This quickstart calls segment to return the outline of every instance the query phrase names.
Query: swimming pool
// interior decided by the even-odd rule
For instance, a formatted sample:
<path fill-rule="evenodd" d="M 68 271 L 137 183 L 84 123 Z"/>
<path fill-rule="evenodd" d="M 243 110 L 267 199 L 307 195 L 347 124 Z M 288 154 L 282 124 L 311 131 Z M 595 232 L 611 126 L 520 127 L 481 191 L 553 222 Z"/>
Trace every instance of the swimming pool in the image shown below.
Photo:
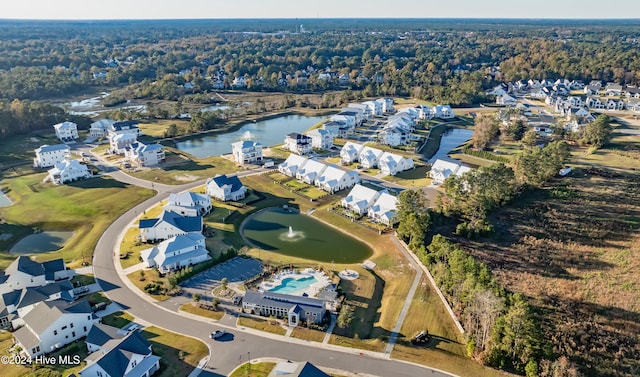
<path fill-rule="evenodd" d="M 298 291 L 305 290 L 313 284 L 319 282 L 316 278 L 312 276 L 308 276 L 300 279 L 291 278 L 287 278 L 283 279 L 280 285 L 276 287 L 269 289 L 269 292 L 272 292 L 286 294 L 290 294 Z"/>

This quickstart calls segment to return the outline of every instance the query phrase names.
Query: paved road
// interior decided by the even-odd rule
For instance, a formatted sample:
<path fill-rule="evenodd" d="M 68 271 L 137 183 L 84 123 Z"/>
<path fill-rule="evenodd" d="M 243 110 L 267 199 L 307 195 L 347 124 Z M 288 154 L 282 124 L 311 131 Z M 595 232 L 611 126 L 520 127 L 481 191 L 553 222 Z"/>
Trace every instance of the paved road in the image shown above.
<path fill-rule="evenodd" d="M 317 365 L 335 368 L 357 373 L 363 373 L 380 376 L 399 377 L 432 376 L 444 377 L 448 374 L 416 365 L 378 357 L 367 356 L 355 349 L 344 352 L 332 349 L 328 345 L 306 346 L 298 340 L 285 341 L 268 336 L 261 336 L 239 329 L 231 330 L 234 335 L 234 340 L 226 342 L 215 342 L 208 338 L 208 334 L 217 329 L 223 329 L 220 325 L 190 318 L 165 309 L 134 292 L 127 287 L 115 267 L 117 260 L 114 256 L 116 252 L 121 234 L 139 213 L 168 197 L 170 191 L 176 192 L 201 185 L 202 181 L 179 186 L 171 186 L 154 184 L 154 189 L 158 190 L 158 194 L 131 209 L 110 225 L 98 242 L 94 252 L 93 268 L 95 277 L 109 299 L 121 306 L 132 315 L 144 321 L 174 332 L 197 338 L 208 344 L 212 353 L 203 375 L 214 376 L 226 376 L 237 366 L 245 361 L 250 352 L 252 359 L 260 357 L 279 357 L 292 360 L 309 361 Z M 115 171 L 107 174 L 126 183 L 150 187 L 151 183 Z M 233 323 L 232 318 L 225 318 L 221 323 Z"/>

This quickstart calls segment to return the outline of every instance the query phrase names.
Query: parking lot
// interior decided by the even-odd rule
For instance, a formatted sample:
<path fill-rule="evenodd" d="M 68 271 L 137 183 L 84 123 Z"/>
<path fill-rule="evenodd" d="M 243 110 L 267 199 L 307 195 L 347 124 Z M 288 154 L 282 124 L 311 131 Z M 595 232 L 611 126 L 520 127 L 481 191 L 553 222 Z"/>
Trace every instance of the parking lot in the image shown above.
<path fill-rule="evenodd" d="M 218 286 L 223 278 L 227 278 L 228 283 L 241 282 L 262 273 L 262 264 L 259 259 L 235 257 L 199 274 L 184 282 L 181 286 L 188 291 L 197 292 L 204 290 L 209 293 L 214 287 Z"/>

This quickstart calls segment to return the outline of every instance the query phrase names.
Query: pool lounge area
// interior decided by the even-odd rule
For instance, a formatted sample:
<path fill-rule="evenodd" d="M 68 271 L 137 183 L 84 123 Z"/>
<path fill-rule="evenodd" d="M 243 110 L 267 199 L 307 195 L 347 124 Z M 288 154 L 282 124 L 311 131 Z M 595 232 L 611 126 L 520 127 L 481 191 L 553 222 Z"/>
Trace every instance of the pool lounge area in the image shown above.
<path fill-rule="evenodd" d="M 267 291 L 277 293 L 301 296 L 305 295 L 311 297 L 315 297 L 324 288 L 331 283 L 329 277 L 322 272 L 315 270 L 311 268 L 307 268 L 301 272 L 284 271 L 274 275 L 270 281 L 263 282 L 259 286 L 260 291 Z"/>

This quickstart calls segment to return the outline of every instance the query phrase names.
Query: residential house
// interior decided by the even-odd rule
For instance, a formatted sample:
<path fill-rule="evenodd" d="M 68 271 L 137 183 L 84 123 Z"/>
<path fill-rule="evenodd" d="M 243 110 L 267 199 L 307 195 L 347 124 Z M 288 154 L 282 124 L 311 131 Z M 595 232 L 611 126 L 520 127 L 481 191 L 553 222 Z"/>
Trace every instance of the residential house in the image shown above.
<path fill-rule="evenodd" d="M 572 80 L 569 84 L 569 88 L 572 90 L 580 90 L 584 88 L 585 86 L 585 85 L 582 81 L 578 80 Z"/>
<path fill-rule="evenodd" d="M 437 105 L 433 108 L 435 112 L 435 118 L 444 119 L 451 119 L 455 117 L 455 113 L 449 105 Z"/>
<path fill-rule="evenodd" d="M 220 201 L 226 202 L 227 201 L 238 201 L 245 198 L 247 189 L 237 176 L 217 175 L 216 176 L 207 180 L 205 184 L 207 194 Z"/>
<path fill-rule="evenodd" d="M 130 120 L 128 121 L 122 121 L 113 123 L 108 129 L 108 135 L 117 134 L 123 134 L 125 133 L 134 134 L 139 137 L 142 133 L 138 125 L 138 121 Z"/>
<path fill-rule="evenodd" d="M 395 147 L 406 144 L 409 136 L 409 133 L 397 126 L 391 125 L 385 125 L 383 129 L 379 132 L 377 136 L 378 140 L 381 144 L 387 145 Z"/>
<path fill-rule="evenodd" d="M 516 98 L 513 97 L 508 94 L 503 94 L 501 95 L 496 97 L 496 104 L 504 106 L 514 106 L 518 103 L 517 102 Z"/>
<path fill-rule="evenodd" d="M 129 332 L 115 327 L 100 323 L 95 323 L 91 328 L 88 333 L 86 337 L 85 342 L 87 346 L 89 352 L 92 353 L 97 351 L 108 342 L 115 339 L 121 339 L 130 333 Z"/>
<path fill-rule="evenodd" d="M 353 126 L 360 126 L 364 122 L 365 118 L 363 110 L 356 108 L 348 108 L 343 109 L 337 114 L 331 117 L 332 120 L 334 120 L 333 117 L 339 117 L 341 116 L 346 118 L 344 119 L 353 119 Z M 349 121 L 346 122 L 349 123 Z"/>
<path fill-rule="evenodd" d="M 382 109 L 383 113 L 389 113 L 395 111 L 394 105 L 393 103 L 393 99 L 389 98 L 380 98 L 375 101 L 382 103 Z"/>
<path fill-rule="evenodd" d="M 344 129 L 345 127 L 346 133 L 345 134 L 350 132 L 355 128 L 356 124 L 356 120 L 355 115 L 335 114 L 330 117 L 330 121 L 333 122 L 338 122 L 344 124 Z"/>
<path fill-rule="evenodd" d="M 356 184 L 351 190 L 347 196 L 341 200 L 341 206 L 360 216 L 366 214 L 368 210 L 375 202 L 383 191 L 377 191 L 359 184 Z"/>
<path fill-rule="evenodd" d="M 626 109 L 637 113 L 640 113 L 640 99 L 634 98 L 630 99 L 629 99 L 626 104 Z"/>
<path fill-rule="evenodd" d="M 140 142 L 135 142 L 125 149 L 125 157 L 133 166 L 144 167 L 156 166 L 165 160 L 165 156 L 164 147 L 158 143 L 146 145 Z"/>
<path fill-rule="evenodd" d="M 379 157 L 380 158 L 384 152 L 378 149 L 366 146 L 364 146 L 358 155 L 358 159 L 363 168 L 368 169 L 374 168 L 378 166 Z"/>
<path fill-rule="evenodd" d="M 361 104 L 365 105 L 367 108 L 367 113 L 372 115 L 373 116 L 379 116 L 383 115 L 383 104 L 381 101 L 375 100 L 373 101 L 366 101 Z"/>
<path fill-rule="evenodd" d="M 232 87 L 235 88 L 245 88 L 248 86 L 248 82 L 246 78 L 243 76 L 239 76 L 235 77 L 231 84 Z"/>
<path fill-rule="evenodd" d="M 486 94 L 489 95 L 502 96 L 507 94 L 507 88 L 506 84 L 501 84 L 491 89 L 486 91 Z"/>
<path fill-rule="evenodd" d="M 308 132 L 307 131 L 307 136 L 311 138 L 311 142 L 312 148 L 326 150 L 330 150 L 333 146 L 333 141 L 334 137 L 331 132 L 325 129 L 314 129 Z"/>
<path fill-rule="evenodd" d="M 54 351 L 87 335 L 91 327 L 98 319 L 93 313 L 88 301 L 82 300 L 71 303 L 64 300 L 41 301 L 22 318 L 25 325 L 13 333 L 17 345 L 19 345 L 25 355 L 33 357 Z"/>
<path fill-rule="evenodd" d="M 632 87 L 626 87 L 624 91 L 624 95 L 628 98 L 639 98 L 640 100 L 640 88 Z"/>
<path fill-rule="evenodd" d="M 354 112 L 356 113 L 356 124 L 359 125 L 366 120 L 370 118 L 373 114 L 369 106 L 364 103 L 349 103 L 347 107 L 341 109 L 341 111 Z"/>
<path fill-rule="evenodd" d="M 77 127 L 77 123 L 66 121 L 65 122 L 56 124 L 53 126 L 55 131 L 56 137 L 63 142 L 71 142 L 79 138 Z"/>
<path fill-rule="evenodd" d="M 540 88 L 541 85 L 539 80 L 533 79 L 529 79 L 527 83 L 529 88 L 532 89 L 536 89 Z"/>
<path fill-rule="evenodd" d="M 180 193 L 170 193 L 167 204 L 164 208 L 165 210 L 174 212 L 184 216 L 194 217 L 195 216 L 203 216 L 207 214 L 211 211 L 212 207 L 211 197 L 208 195 L 204 195 L 192 192 L 184 192 Z"/>
<path fill-rule="evenodd" d="M 598 86 L 586 85 L 583 89 L 584 94 L 591 95 L 598 95 L 601 88 L 602 87 Z"/>
<path fill-rule="evenodd" d="M 290 151 L 299 155 L 304 155 L 308 154 L 312 152 L 312 138 L 306 135 L 301 134 L 297 133 L 290 133 L 286 135 L 284 142 L 284 148 Z"/>
<path fill-rule="evenodd" d="M 328 166 L 314 159 L 310 159 L 296 172 L 296 179 L 308 184 L 313 184 L 316 180 L 324 171 Z"/>
<path fill-rule="evenodd" d="M 324 123 L 321 128 L 329 132 L 330 132 L 333 137 L 344 137 L 348 131 L 348 127 L 346 123 L 333 121 L 328 121 L 330 122 Z"/>
<path fill-rule="evenodd" d="M 137 134 L 133 133 L 113 133 L 108 136 L 110 147 L 110 151 L 115 154 L 125 154 L 127 148 L 131 147 L 132 144 L 137 143 Z"/>
<path fill-rule="evenodd" d="M 565 101 L 569 106 L 574 107 L 582 107 L 584 106 L 584 102 L 581 97 L 575 96 L 569 96 Z"/>
<path fill-rule="evenodd" d="M 345 73 L 346 74 L 341 74 L 338 79 L 340 85 L 348 85 L 350 81 L 350 79 L 349 75 Z"/>
<path fill-rule="evenodd" d="M 203 228 L 203 219 L 199 216 L 186 217 L 174 212 L 164 210 L 158 218 L 143 219 L 139 220 L 139 228 L 142 242 L 153 242 L 166 240 L 179 235 L 184 235 L 192 233 L 201 233 Z"/>
<path fill-rule="evenodd" d="M 70 158 L 70 147 L 65 144 L 57 144 L 55 145 L 43 145 L 35 150 L 35 157 L 33 161 L 34 167 L 39 167 L 41 168 L 53 166 L 58 163 Z"/>
<path fill-rule="evenodd" d="M 360 178 L 358 173 L 353 171 L 347 171 L 340 169 L 332 165 L 328 165 L 315 181 L 315 185 L 323 190 L 332 194 L 338 191 L 351 187 L 360 182 Z"/>
<path fill-rule="evenodd" d="M 363 145 L 356 143 L 350 142 L 346 142 L 341 149 L 340 154 L 341 160 L 343 164 L 350 164 L 358 160 L 360 152 L 363 148 Z"/>
<path fill-rule="evenodd" d="M 29 287 L 33 287 L 40 286 L 57 281 L 71 278 L 73 275 L 73 270 L 68 270 L 65 265 L 62 258 L 40 263 L 33 260 L 26 256 L 18 256 L 4 271 L 0 271 L 0 294 Z"/>
<path fill-rule="evenodd" d="M 89 133 L 90 131 L 90 136 L 96 138 L 100 138 L 104 137 L 108 135 L 109 130 L 114 123 L 117 123 L 113 120 L 107 119 L 101 119 L 92 123 L 91 122 Z"/>
<path fill-rule="evenodd" d="M 434 184 L 440 184 L 444 182 L 449 176 L 454 175 L 460 175 L 470 169 L 467 167 L 452 161 L 437 159 L 433 164 L 429 173 L 430 178 L 432 178 Z"/>
<path fill-rule="evenodd" d="M 391 175 L 395 175 L 400 172 L 415 168 L 414 167 L 414 162 L 413 160 L 394 153 L 385 152 L 379 157 L 378 165 L 382 174 Z"/>
<path fill-rule="evenodd" d="M 288 360 L 284 361 L 278 362 L 274 368 L 267 377 L 280 377 L 278 376 L 287 377 L 330 377 L 330 375 L 325 373 L 312 364 L 308 362 L 292 362 Z"/>
<path fill-rule="evenodd" d="M 152 354 L 152 345 L 141 335 L 139 331 L 131 331 L 123 337 L 118 337 L 108 340 L 96 351 L 88 355 L 86 359 L 87 366 L 78 372 L 79 377 L 149 377 L 159 370 L 160 366 L 160 357 Z"/>
<path fill-rule="evenodd" d="M 304 165 L 308 160 L 301 156 L 294 154 L 290 154 L 288 158 L 282 163 L 278 165 L 278 171 L 283 174 L 290 177 L 295 177 L 297 173 Z"/>
<path fill-rule="evenodd" d="M 382 192 L 378 198 L 373 205 L 369 208 L 367 213 L 368 217 L 372 219 L 372 221 L 384 224 L 390 226 L 394 224 L 398 221 L 396 216 L 397 204 L 398 201 L 396 197 L 392 195 L 387 192 Z"/>
<path fill-rule="evenodd" d="M 173 237 L 161 242 L 156 246 L 141 251 L 140 255 L 145 267 L 149 268 L 156 267 L 160 273 L 165 273 L 206 261 L 211 259 L 205 245 L 205 237 L 200 233 L 187 233 L 189 234 L 180 235 Z"/>
<path fill-rule="evenodd" d="M 605 87 L 605 95 L 608 96 L 618 96 L 622 95 L 623 88 L 622 85 L 613 83 L 608 83 Z"/>
<path fill-rule="evenodd" d="M 609 110 L 622 110 L 625 108 L 625 104 L 623 100 L 619 99 L 608 99 L 605 104 L 606 109 Z"/>
<path fill-rule="evenodd" d="M 250 140 L 245 140 L 232 143 L 232 151 L 233 157 L 236 162 L 240 164 L 257 164 L 261 163 L 263 159 L 263 155 L 262 146 L 260 143 Z"/>
<path fill-rule="evenodd" d="M 48 175 L 45 179 L 45 181 L 49 180 L 56 185 L 63 184 L 74 181 L 91 177 L 92 173 L 88 170 L 87 166 L 81 163 L 77 160 L 70 160 L 67 159 L 55 164 L 53 168 L 48 171 Z"/>
<path fill-rule="evenodd" d="M 307 322 L 320 323 L 324 318 L 326 311 L 326 301 L 316 298 L 290 295 L 271 292 L 262 292 L 247 290 L 243 298 L 242 303 L 243 309 L 262 316 L 274 316 L 280 318 L 287 318 L 289 326 L 297 326 L 302 322 Z"/>
<path fill-rule="evenodd" d="M 604 105 L 598 97 L 588 96 L 585 101 L 585 105 L 590 109 L 603 109 Z"/>
<path fill-rule="evenodd" d="M 75 296 L 73 287 L 68 279 L 46 284 L 47 285 L 27 287 L 7 292 L 0 294 L 0 327 L 5 328 L 10 326 L 16 328 L 25 325 L 22 319 L 38 302 L 61 299 L 71 302 Z"/>
<path fill-rule="evenodd" d="M 551 125 L 547 124 L 537 124 L 532 127 L 534 131 L 537 135 L 545 137 L 549 136 L 553 134 L 553 129 Z"/>
<path fill-rule="evenodd" d="M 568 121 L 576 117 L 580 118 L 586 116 L 590 114 L 590 112 L 584 108 L 571 107 L 566 113 L 566 118 Z"/>

